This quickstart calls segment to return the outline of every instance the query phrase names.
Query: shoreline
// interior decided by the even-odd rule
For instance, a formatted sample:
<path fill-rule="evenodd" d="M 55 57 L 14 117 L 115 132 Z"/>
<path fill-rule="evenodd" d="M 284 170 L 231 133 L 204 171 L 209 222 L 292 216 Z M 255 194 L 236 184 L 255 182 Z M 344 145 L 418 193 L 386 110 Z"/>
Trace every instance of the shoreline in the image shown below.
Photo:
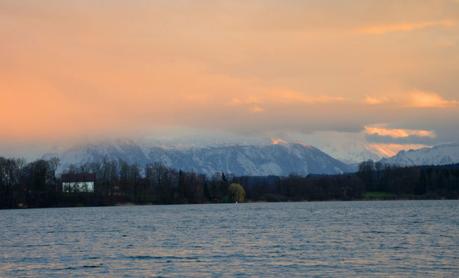
<path fill-rule="evenodd" d="M 263 203 L 269 204 L 274 203 L 315 203 L 338 202 L 381 202 L 414 201 L 459 201 L 458 198 L 415 198 L 397 198 L 393 199 L 366 199 L 344 200 L 317 200 L 281 201 L 277 202 L 269 201 L 248 201 L 240 203 L 224 202 L 193 203 L 172 203 L 168 204 L 150 203 L 145 204 L 139 203 L 138 204 L 130 202 L 126 203 L 121 203 L 105 205 L 86 205 L 64 206 L 35 207 L 25 208 L 27 207 L 19 208 L 6 208 L 0 209 L 0 211 L 13 210 L 23 210 L 46 209 L 73 208 L 86 208 L 119 207 L 131 207 L 154 206 L 171 206 L 194 205 L 225 205 L 223 204 L 232 205 L 254 204 Z"/>

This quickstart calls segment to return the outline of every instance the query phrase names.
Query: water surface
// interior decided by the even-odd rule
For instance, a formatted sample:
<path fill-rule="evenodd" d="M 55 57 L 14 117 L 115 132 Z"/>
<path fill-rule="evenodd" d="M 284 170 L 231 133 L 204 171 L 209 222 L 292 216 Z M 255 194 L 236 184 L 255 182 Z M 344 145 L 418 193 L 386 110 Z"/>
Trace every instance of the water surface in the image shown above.
<path fill-rule="evenodd" d="M 289 276 L 404 276 L 434 276 L 459 277 L 459 201 L 387 201 L 383 202 L 332 202 L 276 203 L 151 206 L 9 210 L 0 211 L 0 277 L 24 277 L 105 276 L 122 277 L 167 276 Z"/>

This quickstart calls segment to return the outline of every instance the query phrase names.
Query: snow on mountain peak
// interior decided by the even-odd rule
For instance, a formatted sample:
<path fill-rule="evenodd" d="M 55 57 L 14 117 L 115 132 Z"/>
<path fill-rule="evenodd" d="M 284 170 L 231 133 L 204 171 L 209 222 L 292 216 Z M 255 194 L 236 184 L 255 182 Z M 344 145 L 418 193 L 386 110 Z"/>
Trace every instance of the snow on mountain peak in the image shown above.
<path fill-rule="evenodd" d="M 104 144 L 95 144 L 83 146 L 79 146 L 57 154 L 61 161 L 59 171 L 65 171 L 72 164 L 79 166 L 85 163 L 102 161 L 106 159 L 111 160 L 123 160 L 129 163 L 135 163 L 142 168 L 149 163 L 160 162 L 169 167 L 211 175 L 217 172 L 224 172 L 239 175 L 277 175 L 284 176 L 294 173 L 302 175 L 313 174 L 334 174 L 352 171 L 352 167 L 342 162 L 337 160 L 316 148 L 294 143 L 288 143 L 265 145 L 244 145 L 197 147 L 186 149 L 175 149 L 169 148 L 140 146 L 132 142 L 124 142 L 118 143 L 111 142 Z"/>
<path fill-rule="evenodd" d="M 448 144 L 444 144 L 431 147 L 427 147 L 415 150 L 401 151 L 396 155 L 390 158 L 382 159 L 381 162 L 388 164 L 404 166 L 423 165 L 443 165 L 450 164 L 459 163 L 459 143 L 450 143 Z"/>

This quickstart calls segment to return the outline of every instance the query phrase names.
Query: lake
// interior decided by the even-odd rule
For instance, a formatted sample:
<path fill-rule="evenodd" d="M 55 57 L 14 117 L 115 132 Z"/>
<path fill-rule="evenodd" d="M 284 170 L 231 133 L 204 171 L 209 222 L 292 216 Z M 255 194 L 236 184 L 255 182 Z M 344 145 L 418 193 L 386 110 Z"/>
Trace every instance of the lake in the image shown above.
<path fill-rule="evenodd" d="M 6 210 L 0 211 L 0 277 L 53 277 L 82 276 L 92 277 L 201 276 L 266 276 L 278 277 L 329 276 L 430 276 L 459 277 L 459 201 L 373 201 L 369 202 L 327 202 L 271 203 L 147 206 Z"/>

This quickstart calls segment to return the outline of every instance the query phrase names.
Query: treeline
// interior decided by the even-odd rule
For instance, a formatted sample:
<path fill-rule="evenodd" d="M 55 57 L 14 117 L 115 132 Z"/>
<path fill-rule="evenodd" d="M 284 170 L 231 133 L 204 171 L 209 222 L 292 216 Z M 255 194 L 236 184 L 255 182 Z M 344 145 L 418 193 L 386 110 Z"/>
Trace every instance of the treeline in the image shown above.
<path fill-rule="evenodd" d="M 98 206 L 131 203 L 140 204 L 160 204 L 209 203 L 245 201 L 245 192 L 242 186 L 236 184 L 232 184 L 233 178 L 228 178 L 222 173 L 218 173 L 211 177 L 195 173 L 172 169 L 160 164 L 148 165 L 142 169 L 134 164 L 129 164 L 123 161 L 111 161 L 107 160 L 99 163 L 89 163 L 79 167 L 71 166 L 66 173 L 76 174 L 81 173 L 94 173 L 96 177 L 94 192 L 76 192 L 68 193 L 62 191 L 62 180 L 55 174 L 59 163 L 58 159 L 46 160 L 38 160 L 27 164 L 24 160 L 0 158 L 0 208 L 27 208 L 73 206 Z"/>
<path fill-rule="evenodd" d="M 418 167 L 395 167 L 369 161 L 361 163 L 357 173 L 337 175 L 310 175 L 306 177 L 294 175 L 286 177 L 269 176 L 265 177 L 237 177 L 218 172 L 213 177 L 172 169 L 160 164 L 148 165 L 144 168 L 121 161 L 105 161 L 98 163 L 91 163 L 78 167 L 70 167 L 68 173 L 94 173 L 96 177 L 94 192 L 67 193 L 62 191 L 62 182 L 55 172 L 60 162 L 56 159 L 48 160 L 39 160 L 29 163 L 19 159 L 10 159 L 0 158 L 0 208 L 80 206 L 97 206 L 127 203 L 146 204 L 218 203 L 240 201 L 281 201 L 358 200 L 375 198 L 394 199 L 407 198 L 414 199 L 459 198 L 459 165 Z"/>
<path fill-rule="evenodd" d="M 294 175 L 287 177 L 270 176 L 266 177 L 235 177 L 236 181 L 244 186 L 249 200 L 256 201 L 311 201 L 336 200 L 396 199 L 459 199 L 459 164 L 440 166 L 429 166 L 399 167 L 370 161 L 360 163 L 358 172 L 338 175 L 310 175 L 306 177 Z"/>

